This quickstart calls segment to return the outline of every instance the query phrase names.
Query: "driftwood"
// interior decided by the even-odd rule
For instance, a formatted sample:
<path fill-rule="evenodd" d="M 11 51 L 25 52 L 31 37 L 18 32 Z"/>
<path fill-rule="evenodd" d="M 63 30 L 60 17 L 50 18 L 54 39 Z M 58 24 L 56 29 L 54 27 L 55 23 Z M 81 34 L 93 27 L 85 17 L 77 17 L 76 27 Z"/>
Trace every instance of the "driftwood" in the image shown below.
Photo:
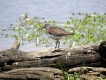
<path fill-rule="evenodd" d="M 0 66 L 1 68 L 0 79 L 6 80 L 10 79 L 10 80 L 14 79 L 17 80 L 21 79 L 24 80 L 27 78 L 28 79 L 32 79 L 41 80 L 39 79 L 48 80 L 62 80 L 64 79 L 64 75 L 62 71 L 67 72 L 70 74 L 74 73 L 72 72 L 77 72 L 77 71 L 87 69 L 91 69 L 95 71 L 95 68 L 101 67 L 105 67 L 106 66 L 105 62 L 106 63 L 104 59 L 106 59 L 106 57 L 104 57 L 104 55 L 106 56 L 106 40 L 99 44 L 101 45 L 96 44 L 80 46 L 74 48 L 70 48 L 58 50 L 51 49 L 49 50 L 36 51 L 30 52 L 26 52 L 19 50 L 18 49 L 20 44 L 19 40 L 16 40 L 12 48 L 10 49 L 4 50 L 0 52 Z M 100 72 L 106 72 L 105 69 L 106 68 L 102 68 L 105 70 Z M 86 78 L 81 75 L 80 76 L 80 77 L 86 79 Z M 74 71 L 75 68 L 77 68 L 76 71 Z M 84 68 L 84 66 L 85 66 L 87 67 Z M 78 67 L 79 65 L 80 69 Z M 83 71 L 79 71 L 81 72 Z M 105 75 L 104 73 L 103 75 Z M 102 57 L 104 58 L 101 58 Z M 89 73 L 89 70 L 88 71 Z"/>

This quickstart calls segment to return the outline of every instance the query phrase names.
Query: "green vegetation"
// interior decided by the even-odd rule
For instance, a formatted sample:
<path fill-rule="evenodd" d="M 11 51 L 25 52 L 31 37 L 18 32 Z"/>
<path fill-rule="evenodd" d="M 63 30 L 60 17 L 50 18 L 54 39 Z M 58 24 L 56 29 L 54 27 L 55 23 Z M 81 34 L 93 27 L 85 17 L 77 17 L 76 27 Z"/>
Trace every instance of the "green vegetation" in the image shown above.
<path fill-rule="evenodd" d="M 80 69 L 76 72 L 72 73 L 74 74 L 69 74 L 63 63 L 63 60 L 59 60 L 62 62 L 60 62 L 61 64 L 60 65 L 61 67 L 64 80 L 81 80 L 79 76 L 80 76 L 83 69 L 82 70 L 83 67 L 86 63 L 86 57 L 85 60 L 82 65 Z"/>
<path fill-rule="evenodd" d="M 72 13 L 72 14 L 68 20 L 64 22 L 52 20 L 46 20 L 43 18 L 33 17 L 35 18 L 29 18 L 28 14 L 23 15 L 18 18 L 19 22 L 19 24 L 17 25 L 11 24 L 11 27 L 8 29 L 7 29 L 4 27 L 3 27 L 1 32 L 0 30 L 0 36 L 6 36 L 4 37 L 14 36 L 17 39 L 19 39 L 24 42 L 22 43 L 23 45 L 25 41 L 31 42 L 32 41 L 36 41 L 36 46 L 38 46 L 43 43 L 43 44 L 47 44 L 44 46 L 48 47 L 49 46 L 48 41 L 48 37 L 45 36 L 45 29 L 39 30 L 37 29 L 44 27 L 42 26 L 46 23 L 50 23 L 48 24 L 54 25 L 58 27 L 64 28 L 70 32 L 71 31 L 75 32 L 75 35 L 71 36 L 67 37 L 69 38 L 64 38 L 63 40 L 63 44 L 64 44 L 68 43 L 69 45 L 68 46 L 70 47 L 80 45 L 92 43 L 98 43 L 102 41 L 102 40 L 106 40 L 106 14 L 99 14 L 95 12 L 93 14 L 83 13 L 77 13 L 79 14 Z M 80 71 L 79 73 L 75 73 L 71 75 L 68 74 L 66 70 L 63 66 L 61 66 L 62 68 L 63 76 L 65 80 L 81 80 L 79 79 L 79 75 Z M 10 30 L 15 32 L 13 33 L 15 34 L 11 35 L 8 33 L 4 33 L 8 31 L 7 30 Z M 101 78 L 100 80 L 106 80 Z"/>
<path fill-rule="evenodd" d="M 83 68 L 86 63 L 86 57 L 85 60 L 79 70 L 73 73 L 68 73 L 67 69 L 65 67 L 65 65 L 64 65 L 62 60 L 60 60 L 61 62 L 60 61 L 61 64 L 60 65 L 62 70 L 63 78 L 65 80 L 90 80 L 88 79 L 92 80 L 95 80 L 95 77 L 93 78 L 94 77 L 89 78 L 89 79 L 83 77 L 82 79 L 81 76 L 84 72 L 83 73 Z M 106 80 L 106 78 L 102 78 L 101 76 L 97 78 L 101 80 Z M 92 74 L 92 76 L 95 76 L 95 75 Z M 87 75 L 87 76 L 91 77 L 88 75 Z M 106 61 L 105 58 L 104 60 Z"/>
<path fill-rule="evenodd" d="M 20 24 L 16 25 L 11 24 L 11 27 L 13 28 L 9 28 L 9 30 L 14 31 L 15 34 L 12 35 L 17 39 L 19 39 L 23 41 L 22 45 L 23 43 L 24 45 L 24 41 L 29 41 L 27 42 L 36 41 L 36 46 L 37 46 L 43 43 L 43 44 L 47 44 L 44 46 L 48 47 L 49 46 L 48 42 L 48 38 L 49 37 L 45 36 L 45 29 L 39 30 L 37 29 L 44 27 L 42 26 L 46 23 L 52 24 L 50 25 L 55 25 L 55 26 L 64 28 L 70 32 L 70 31 L 74 31 L 75 33 L 75 35 L 73 36 L 67 37 L 69 38 L 64 38 L 63 40 L 63 44 L 69 43 L 69 47 L 76 46 L 76 45 L 80 45 L 92 43 L 97 43 L 103 41 L 101 40 L 106 40 L 105 34 L 106 30 L 106 14 L 99 14 L 95 12 L 93 14 L 83 13 L 77 13 L 79 14 L 72 13 L 72 15 L 71 15 L 69 20 L 63 22 L 59 21 L 51 20 L 46 20 L 43 18 L 39 18 L 35 17 L 33 18 L 29 18 L 28 14 L 23 15 L 18 18 L 19 22 L 19 23 Z M 4 32 L 8 29 L 4 28 L 0 32 L 2 36 L 9 37 L 10 35 L 8 33 L 4 34 Z"/>

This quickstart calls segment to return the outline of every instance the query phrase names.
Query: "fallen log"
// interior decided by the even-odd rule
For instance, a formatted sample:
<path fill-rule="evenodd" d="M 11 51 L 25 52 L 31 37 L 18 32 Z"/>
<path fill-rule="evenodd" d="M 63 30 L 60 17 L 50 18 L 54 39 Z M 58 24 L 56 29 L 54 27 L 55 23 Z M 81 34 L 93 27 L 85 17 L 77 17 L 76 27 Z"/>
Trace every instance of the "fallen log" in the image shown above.
<path fill-rule="evenodd" d="M 89 62 L 90 64 L 93 63 L 100 61 L 100 57 L 97 51 L 97 45 L 88 45 L 90 46 L 78 47 L 69 49 L 65 49 L 59 52 L 53 52 L 53 53 L 51 52 L 55 50 L 44 51 L 36 52 L 38 51 L 32 52 L 24 52 L 17 49 L 11 49 L 5 50 L 1 52 L 0 53 L 0 63 L 4 63 L 8 65 L 6 66 L 5 64 L 5 68 L 10 65 L 10 67 L 18 68 L 21 67 L 53 67 L 57 68 L 62 66 L 60 65 L 65 65 L 66 67 L 70 67 L 75 66 L 81 64 L 81 65 L 85 62 L 87 62 L 83 65 L 87 65 L 86 64 L 88 65 Z"/>
<path fill-rule="evenodd" d="M 19 46 L 14 48 L 13 47 L 10 49 L 4 50 L 0 52 L 0 63 L 1 69 L 0 78 L 3 79 L 17 79 L 17 77 L 12 76 L 14 75 L 8 75 L 11 74 L 7 72 L 11 71 L 9 72 L 16 70 L 17 73 L 18 69 L 19 71 L 20 72 L 15 74 L 20 74 L 18 77 L 25 79 L 25 73 L 24 76 L 22 75 L 20 73 L 21 68 L 27 70 L 29 69 L 29 72 L 35 70 L 35 72 L 36 72 L 38 68 L 42 69 L 43 68 L 46 70 L 43 72 L 47 72 L 47 69 L 45 68 L 52 68 L 52 74 L 56 72 L 56 70 L 61 72 L 58 74 L 59 79 L 56 80 L 62 80 L 63 78 L 64 77 L 60 76 L 60 73 L 62 74 L 62 68 L 68 70 L 73 68 L 77 66 L 87 66 L 94 67 L 105 66 L 102 64 L 101 66 L 101 60 L 103 61 L 100 55 L 101 55 L 101 50 L 102 48 L 105 54 L 106 52 L 106 40 L 99 44 L 101 45 L 96 44 L 80 46 L 72 48 L 63 49 L 59 50 L 52 49 L 48 50 L 36 51 L 30 52 L 26 52 L 19 50 L 18 51 Z M 40 80 L 38 76 L 44 76 L 44 74 L 41 69 L 38 75 L 37 76 L 37 73 L 26 73 L 29 75 L 34 79 L 34 78 Z M 51 79 L 49 75 L 49 79 L 47 76 L 45 80 L 54 80 L 53 77 Z M 5 76 L 6 77 L 1 77 L 1 76 Z M 36 75 L 35 76 L 35 77 L 32 76 Z M 16 72 L 12 72 L 14 73 Z M 30 78 L 29 76 L 28 78 Z"/>
<path fill-rule="evenodd" d="M 76 67 L 68 70 L 68 72 L 69 74 L 78 73 L 79 76 L 81 80 L 100 80 L 101 76 L 102 78 L 106 78 L 106 68 L 100 67 L 88 67 L 84 66 L 82 67 Z"/>
<path fill-rule="evenodd" d="M 68 77 L 70 74 L 70 76 L 74 74 L 76 74 L 76 76 L 77 76 L 82 80 L 100 80 L 100 77 L 105 78 L 106 78 L 106 70 L 105 68 L 93 67 L 88 67 L 84 66 L 82 67 L 77 67 L 69 69 L 66 73 L 65 71 L 63 72 L 62 70 L 54 68 L 48 67 L 41 67 L 25 68 L 16 69 L 9 71 L 0 73 L 0 79 L 7 80 L 27 80 L 25 79 L 30 80 L 34 80 L 32 79 L 37 80 L 69 80 L 65 78 Z"/>
<path fill-rule="evenodd" d="M 102 66 L 106 68 L 106 41 L 103 41 L 99 46 L 99 48 L 98 48 L 101 59 L 101 62 Z"/>
<path fill-rule="evenodd" d="M 0 75 L 0 79 L 2 79 L 9 80 L 7 79 L 12 80 L 27 80 L 25 79 L 30 80 L 28 79 L 37 80 L 63 80 L 62 73 L 62 71 L 58 69 L 47 67 L 42 67 L 38 68 L 22 68 L 9 71 L 1 73 Z"/>

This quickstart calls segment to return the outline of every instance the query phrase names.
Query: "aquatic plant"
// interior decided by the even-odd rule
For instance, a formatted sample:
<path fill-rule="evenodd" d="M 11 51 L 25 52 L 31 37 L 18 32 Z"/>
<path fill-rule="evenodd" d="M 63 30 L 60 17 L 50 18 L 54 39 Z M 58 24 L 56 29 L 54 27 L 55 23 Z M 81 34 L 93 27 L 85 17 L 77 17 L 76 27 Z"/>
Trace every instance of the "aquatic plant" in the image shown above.
<path fill-rule="evenodd" d="M 70 36 L 66 38 L 63 39 L 63 44 L 67 44 L 68 42 L 68 46 L 71 47 L 73 46 L 86 44 L 93 43 L 98 43 L 103 40 L 106 40 L 105 34 L 106 32 L 106 15 L 104 14 L 99 14 L 95 12 L 91 14 L 85 13 L 76 13 L 78 14 L 72 13 L 72 14 L 69 19 L 69 20 L 63 22 L 54 20 L 47 20 L 43 18 L 37 17 L 31 18 L 27 15 L 29 14 L 22 15 L 18 18 L 19 24 L 17 25 L 11 24 L 9 29 L 6 29 L 4 26 L 0 32 L 0 36 L 4 36 L 6 37 L 13 36 L 17 39 L 20 39 L 22 42 L 23 45 L 25 41 L 29 42 L 34 41 L 36 46 L 39 46 L 41 44 L 47 44 L 44 46 L 48 47 L 49 46 L 48 42 L 48 38 L 50 38 L 45 35 L 46 34 L 45 29 L 39 30 L 38 29 L 43 27 L 44 24 L 47 23 L 54 25 L 58 27 L 60 27 L 64 28 L 70 32 L 71 31 L 75 32 L 75 35 L 74 36 Z M 8 33 L 6 33 L 7 30 L 14 31 L 14 33 L 15 34 L 11 35 Z"/>

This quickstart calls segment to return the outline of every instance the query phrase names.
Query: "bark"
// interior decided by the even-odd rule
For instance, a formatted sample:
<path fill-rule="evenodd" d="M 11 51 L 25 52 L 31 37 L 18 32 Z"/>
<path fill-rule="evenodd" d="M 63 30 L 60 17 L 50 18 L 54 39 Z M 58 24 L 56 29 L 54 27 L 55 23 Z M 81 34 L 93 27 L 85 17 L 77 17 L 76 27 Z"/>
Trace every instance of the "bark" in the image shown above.
<path fill-rule="evenodd" d="M 9 71 L 5 72 L 0 74 L 0 78 L 2 79 L 9 80 L 7 79 L 14 80 L 12 79 L 23 80 L 29 79 L 36 80 L 62 80 L 63 79 L 62 75 L 62 71 L 58 69 L 47 67 L 42 67 L 38 68 L 22 68 Z"/>
<path fill-rule="evenodd" d="M 101 59 L 102 66 L 106 68 L 106 41 L 103 41 L 99 46 L 99 48 L 98 48 Z"/>
<path fill-rule="evenodd" d="M 32 52 L 24 52 L 17 49 L 10 49 L 0 52 L 0 63 L 4 63 L 8 65 L 9 68 L 9 65 L 15 68 L 24 67 L 36 67 L 34 66 L 39 67 L 53 67 L 57 68 L 62 66 L 60 65 L 65 65 L 66 67 L 70 67 L 74 66 L 81 65 L 85 62 L 84 66 L 85 65 L 87 64 L 88 66 L 90 62 L 90 66 L 92 62 L 93 63 L 100 61 L 100 57 L 98 53 L 97 52 L 97 48 L 96 50 L 97 45 L 89 45 L 91 46 L 79 47 L 78 47 L 70 49 L 65 49 L 58 52 L 56 51 L 57 52 L 52 52 L 55 50 L 44 51 L 36 52 L 38 51 Z M 6 69 L 6 66 L 5 67 Z"/>
<path fill-rule="evenodd" d="M 81 80 L 100 80 L 100 77 L 105 78 L 106 78 L 106 68 L 99 67 L 101 68 L 97 67 L 74 67 L 76 68 L 69 69 L 68 73 L 69 71 L 69 74 L 72 74 L 76 72 L 77 73 L 78 73 Z"/>
<path fill-rule="evenodd" d="M 80 66 L 80 68 L 85 66 L 94 67 L 98 67 L 103 66 L 104 68 L 106 64 L 103 64 L 105 61 L 105 57 L 103 57 L 104 59 L 101 58 L 101 56 L 104 56 L 106 52 L 106 41 L 104 41 L 99 45 L 95 44 L 89 45 L 80 46 L 72 48 L 63 49 L 59 50 L 49 49 L 51 50 L 44 50 L 40 51 L 26 52 L 19 50 L 18 50 L 20 43 L 18 40 L 14 43 L 14 45 L 16 44 L 18 45 L 14 47 L 14 46 L 10 49 L 4 50 L 0 52 L 0 66 L 1 68 L 0 79 L 14 79 L 16 80 L 23 79 L 25 80 L 25 78 L 32 79 L 40 80 L 41 79 L 43 78 L 43 80 L 63 80 L 64 78 L 64 76 L 63 69 L 65 73 L 66 72 L 67 72 L 71 74 L 70 70 L 76 67 Z M 82 78 L 81 75 L 80 77 Z M 102 53 L 103 55 L 101 55 Z M 73 72 L 75 72 L 74 70 Z M 104 54 L 103 53 L 104 51 Z M 102 66 L 101 64 L 102 63 Z M 41 77 L 42 75 L 42 78 Z"/>
<path fill-rule="evenodd" d="M 44 67 L 36 68 L 38 67 L 35 67 L 31 68 L 22 68 L 9 71 L 1 73 L 0 72 L 0 77 L 1 79 L 10 80 L 14 80 L 12 79 L 19 80 L 31 79 L 34 80 L 32 79 L 37 80 L 63 80 L 64 78 L 65 73 L 62 73 L 62 70 L 61 70 L 54 68 L 48 67 Z M 70 69 L 67 71 L 70 75 L 74 73 L 78 73 L 79 74 L 78 75 L 81 79 L 82 80 L 100 80 L 99 76 L 103 77 L 101 78 L 106 78 L 106 70 L 105 68 L 91 67 L 81 67 L 83 68 L 79 67 L 75 67 L 75 68 Z M 79 73 L 77 72 L 81 72 Z"/>
<path fill-rule="evenodd" d="M 19 49 L 20 45 L 20 41 L 17 39 L 16 41 L 15 39 L 14 45 L 11 47 L 14 49 Z"/>

